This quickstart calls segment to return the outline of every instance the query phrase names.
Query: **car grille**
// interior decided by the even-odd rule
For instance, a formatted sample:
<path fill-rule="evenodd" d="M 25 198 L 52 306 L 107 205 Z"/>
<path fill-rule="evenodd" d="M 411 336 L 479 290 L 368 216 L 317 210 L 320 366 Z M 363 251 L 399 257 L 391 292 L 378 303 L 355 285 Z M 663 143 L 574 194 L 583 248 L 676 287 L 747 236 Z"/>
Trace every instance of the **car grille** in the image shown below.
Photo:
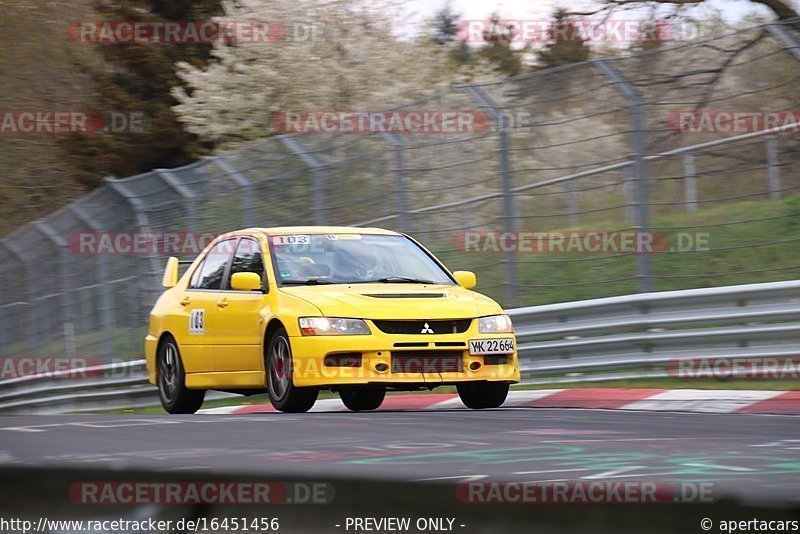
<path fill-rule="evenodd" d="M 392 351 L 392 373 L 458 372 L 462 371 L 462 352 L 458 351 Z"/>
<path fill-rule="evenodd" d="M 373 320 L 373 322 L 379 330 L 385 333 L 392 334 L 448 334 L 461 333 L 465 332 L 469 329 L 472 319 L 461 319 L 459 320 Z"/>

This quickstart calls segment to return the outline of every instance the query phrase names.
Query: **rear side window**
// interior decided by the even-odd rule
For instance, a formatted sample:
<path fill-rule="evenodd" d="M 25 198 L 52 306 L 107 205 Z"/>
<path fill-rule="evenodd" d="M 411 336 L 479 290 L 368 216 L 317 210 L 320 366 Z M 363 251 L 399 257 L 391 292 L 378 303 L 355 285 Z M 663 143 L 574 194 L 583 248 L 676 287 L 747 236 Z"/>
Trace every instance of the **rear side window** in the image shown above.
<path fill-rule="evenodd" d="M 233 248 L 235 244 L 235 240 L 230 240 L 222 241 L 209 250 L 206 255 L 202 266 L 197 284 L 197 289 L 217 290 L 222 288 L 222 282 L 224 278 L 226 269 L 233 254 Z"/>

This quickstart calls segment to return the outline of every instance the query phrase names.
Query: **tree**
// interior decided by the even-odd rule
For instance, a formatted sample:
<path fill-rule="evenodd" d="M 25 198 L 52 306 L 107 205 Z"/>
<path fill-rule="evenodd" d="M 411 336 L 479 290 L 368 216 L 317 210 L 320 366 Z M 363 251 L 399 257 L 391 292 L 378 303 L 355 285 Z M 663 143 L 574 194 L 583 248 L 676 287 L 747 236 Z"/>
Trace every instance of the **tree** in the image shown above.
<path fill-rule="evenodd" d="M 105 175 L 128 176 L 160 167 L 173 167 L 188 163 L 206 151 L 194 135 L 186 131 L 171 108 L 176 102 L 170 93 L 171 89 L 181 83 L 175 72 L 175 62 L 182 61 L 198 66 L 203 65 L 209 57 L 211 45 L 194 43 L 182 44 L 126 44 L 96 45 L 105 61 L 98 65 L 79 65 L 92 81 L 93 86 L 86 98 L 85 107 L 99 112 L 132 113 L 144 116 L 144 122 L 132 130 L 66 136 L 59 140 L 67 153 L 68 172 L 74 180 L 90 188 L 99 185 Z M 115 3 L 98 0 L 95 7 L 102 19 L 112 21 L 181 21 L 204 20 L 221 12 L 220 0 L 173 0 L 169 2 L 158 0 L 121 0 Z"/>
<path fill-rule="evenodd" d="M 485 44 L 479 50 L 478 55 L 492 65 L 498 71 L 509 76 L 514 76 L 521 73 L 523 66 L 523 56 L 527 50 L 527 46 L 516 50 L 513 45 L 517 35 L 517 31 L 512 24 L 507 24 L 502 21 L 497 14 L 493 14 L 490 20 L 490 27 L 482 33 Z"/>
<path fill-rule="evenodd" d="M 452 5 L 448 2 L 441 9 L 436 12 L 433 21 L 433 41 L 441 45 L 450 45 L 457 40 L 458 27 L 461 16 L 452 10 Z M 459 64 L 465 64 L 472 60 L 473 55 L 469 47 L 465 41 L 459 40 L 451 50 L 451 55 L 454 61 Z"/>
<path fill-rule="evenodd" d="M 542 68 L 550 68 L 585 61 L 590 58 L 590 49 L 587 44 L 587 40 L 582 37 L 575 23 L 565 10 L 559 9 L 555 12 L 553 23 L 549 31 L 548 40 L 544 49 L 537 53 L 538 61 Z"/>
<path fill-rule="evenodd" d="M 434 17 L 434 32 L 435 30 L 434 40 L 439 44 L 445 44 L 455 40 L 458 29 L 458 23 L 460 19 L 460 15 L 454 12 L 450 3 L 448 1 L 442 8 L 437 11 Z"/>
<path fill-rule="evenodd" d="M 218 20 L 223 24 L 228 20 L 268 20 L 299 25 L 284 28 L 286 33 L 279 42 L 262 45 L 248 44 L 216 44 L 212 52 L 213 60 L 203 69 L 184 62 L 178 63 L 179 76 L 189 88 L 175 87 L 173 94 L 179 103 L 174 109 L 187 129 L 207 141 L 229 149 L 276 133 L 273 120 L 279 112 L 293 110 L 356 110 L 383 109 L 451 88 L 455 84 L 489 75 L 488 70 L 474 65 L 455 67 L 450 58 L 451 46 L 438 44 L 428 37 L 404 39 L 394 33 L 392 13 L 357 0 L 333 0 L 322 2 L 307 0 L 252 0 L 248 2 L 224 4 L 225 15 Z"/>
<path fill-rule="evenodd" d="M 571 14 L 590 15 L 594 15 L 606 10 L 624 7 L 639 7 L 643 4 L 672 5 L 679 8 L 702 4 L 708 0 L 600 0 L 604 4 L 600 9 L 587 13 L 573 13 Z M 789 20 L 799 18 L 800 14 L 791 4 L 790 0 L 751 0 L 752 3 L 758 4 L 764 6 L 772 11 L 779 20 Z"/>

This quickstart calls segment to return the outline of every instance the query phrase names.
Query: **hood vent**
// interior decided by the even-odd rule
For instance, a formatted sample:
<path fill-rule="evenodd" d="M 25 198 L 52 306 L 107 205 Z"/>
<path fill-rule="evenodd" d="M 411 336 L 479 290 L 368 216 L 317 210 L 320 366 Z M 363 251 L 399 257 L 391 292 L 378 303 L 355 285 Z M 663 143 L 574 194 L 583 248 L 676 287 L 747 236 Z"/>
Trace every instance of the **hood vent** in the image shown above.
<path fill-rule="evenodd" d="M 441 298 L 445 295 L 441 293 L 379 293 L 377 294 L 361 294 L 364 296 L 375 298 Z"/>

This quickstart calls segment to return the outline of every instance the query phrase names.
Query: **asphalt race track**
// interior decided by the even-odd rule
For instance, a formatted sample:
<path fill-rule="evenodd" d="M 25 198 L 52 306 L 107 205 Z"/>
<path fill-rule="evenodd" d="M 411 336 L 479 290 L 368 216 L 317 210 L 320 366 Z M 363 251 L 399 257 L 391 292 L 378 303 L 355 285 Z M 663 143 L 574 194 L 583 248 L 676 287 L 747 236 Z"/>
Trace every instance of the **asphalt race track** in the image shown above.
<path fill-rule="evenodd" d="M 652 413 L 593 410 L 533 409 L 501 409 L 482 411 L 399 412 L 165 416 L 0 416 L 0 467 L 55 467 L 105 469 L 143 469 L 160 472 L 234 473 L 271 476 L 360 477 L 380 480 L 458 482 L 476 480 L 523 480 L 527 481 L 628 480 L 686 483 L 712 482 L 714 497 L 737 497 L 746 501 L 793 504 L 800 502 L 800 421 L 797 417 L 734 414 Z"/>

